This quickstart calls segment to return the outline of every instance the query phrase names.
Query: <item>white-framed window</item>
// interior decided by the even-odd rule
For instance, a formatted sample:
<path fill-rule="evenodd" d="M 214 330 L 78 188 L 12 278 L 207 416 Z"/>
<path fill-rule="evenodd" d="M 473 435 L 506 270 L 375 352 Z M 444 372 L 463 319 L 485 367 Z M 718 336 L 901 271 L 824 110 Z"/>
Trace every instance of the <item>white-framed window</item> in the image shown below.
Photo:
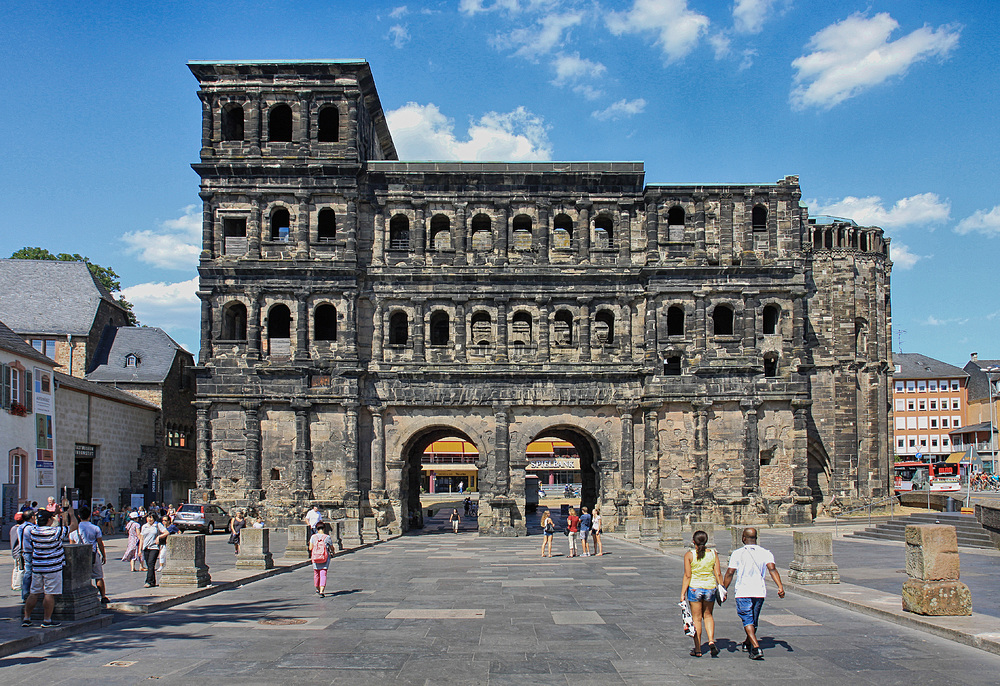
<path fill-rule="evenodd" d="M 907 424 L 906 428 L 913 430 L 917 429 L 917 417 L 907 417 L 906 420 Z"/>
<path fill-rule="evenodd" d="M 955 380 L 951 381 L 951 390 L 954 391 L 958 391 L 960 388 L 960 383 L 958 380 Z"/>
<path fill-rule="evenodd" d="M 924 380 L 918 380 L 917 383 L 917 388 L 918 392 L 926 392 L 927 388 L 926 381 Z"/>
<path fill-rule="evenodd" d="M 906 417 L 896 416 L 895 419 L 895 426 L 896 430 L 904 430 L 906 427 Z"/>
<path fill-rule="evenodd" d="M 928 429 L 928 419 L 925 415 L 917 418 L 918 424 L 917 429 Z"/>
<path fill-rule="evenodd" d="M 960 399 L 956 398 L 952 399 L 952 405 L 951 409 L 955 410 L 960 409 L 961 403 L 960 404 Z"/>
<path fill-rule="evenodd" d="M 915 448 L 916 446 L 916 439 L 912 438 L 910 438 L 908 442 L 909 447 L 911 448 Z"/>
<path fill-rule="evenodd" d="M 10 400 L 11 404 L 22 402 L 22 390 L 21 371 L 15 367 L 11 366 L 10 369 Z"/>
<path fill-rule="evenodd" d="M 921 448 L 926 448 L 928 444 L 928 436 L 924 435 L 923 435 L 919 437 L 919 444 Z"/>
<path fill-rule="evenodd" d="M 905 411 L 905 400 L 900 398 L 895 400 L 895 411 L 900 412 Z"/>
<path fill-rule="evenodd" d="M 937 380 L 930 380 L 928 383 L 928 389 L 931 391 L 937 391 L 938 385 L 938 384 Z"/>
<path fill-rule="evenodd" d="M 915 401 L 913 400 L 908 400 L 907 403 L 907 410 L 910 411 L 915 411 Z"/>
<path fill-rule="evenodd" d="M 950 444 L 950 438 L 947 436 L 942 436 L 941 439 L 941 444 L 943 448 L 948 448 Z"/>
<path fill-rule="evenodd" d="M 901 438 L 897 438 L 897 448 L 902 450 L 905 446 L 905 439 Z"/>
<path fill-rule="evenodd" d="M 918 407 L 920 411 L 926 411 L 927 408 L 926 401 L 922 399 L 918 402 Z"/>
<path fill-rule="evenodd" d="M 929 402 L 929 409 L 932 410 L 937 410 L 937 400 L 932 398 Z"/>
<path fill-rule="evenodd" d="M 931 437 L 931 447 L 933 448 L 937 448 L 939 442 L 937 437 Z"/>
<path fill-rule="evenodd" d="M 896 381 L 895 384 L 895 392 L 900 393 L 904 392 L 904 382 L 902 381 Z M 897 366 L 897 371 L 899 371 L 898 368 Z"/>
<path fill-rule="evenodd" d="M 906 391 L 909 393 L 915 392 L 915 381 L 910 380 L 906 382 Z"/>
<path fill-rule="evenodd" d="M 942 417 L 941 420 L 941 427 L 944 428 L 949 428 L 949 418 L 947 417 Z"/>
<path fill-rule="evenodd" d="M 955 428 L 960 428 L 961 426 L 961 418 L 958 416 L 952 416 L 952 427 Z"/>

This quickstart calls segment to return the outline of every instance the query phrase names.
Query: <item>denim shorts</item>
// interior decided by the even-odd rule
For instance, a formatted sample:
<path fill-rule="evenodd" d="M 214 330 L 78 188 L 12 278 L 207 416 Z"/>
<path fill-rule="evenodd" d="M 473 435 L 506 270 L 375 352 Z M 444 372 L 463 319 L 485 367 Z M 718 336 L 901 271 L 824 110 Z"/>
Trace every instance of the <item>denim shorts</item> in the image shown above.
<path fill-rule="evenodd" d="M 760 613 L 765 599 L 762 597 L 744 597 L 744 598 L 735 598 L 737 613 L 742 621 L 744 627 L 752 624 L 756 629 L 758 622 Z"/>
<path fill-rule="evenodd" d="M 585 541 L 587 542 L 590 531 L 589 529 L 581 529 L 579 533 L 580 535 L 580 540 Z"/>
<path fill-rule="evenodd" d="M 714 602 L 716 591 L 715 589 L 698 589 L 689 587 L 687 591 L 686 598 L 688 602 Z"/>

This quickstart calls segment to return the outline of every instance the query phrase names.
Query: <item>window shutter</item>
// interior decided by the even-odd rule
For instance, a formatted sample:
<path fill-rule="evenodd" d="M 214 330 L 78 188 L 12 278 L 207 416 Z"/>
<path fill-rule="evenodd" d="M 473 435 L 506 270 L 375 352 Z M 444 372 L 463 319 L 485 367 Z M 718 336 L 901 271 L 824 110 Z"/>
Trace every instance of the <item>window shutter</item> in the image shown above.
<path fill-rule="evenodd" d="M 0 395 L 0 401 L 3 409 L 9 409 L 11 404 L 11 371 L 10 367 L 4 364 L 2 367 L 2 395 Z"/>
<path fill-rule="evenodd" d="M 33 412 L 33 379 L 31 371 L 25 371 L 24 376 L 25 382 L 24 403 L 26 410 L 29 414 Z"/>

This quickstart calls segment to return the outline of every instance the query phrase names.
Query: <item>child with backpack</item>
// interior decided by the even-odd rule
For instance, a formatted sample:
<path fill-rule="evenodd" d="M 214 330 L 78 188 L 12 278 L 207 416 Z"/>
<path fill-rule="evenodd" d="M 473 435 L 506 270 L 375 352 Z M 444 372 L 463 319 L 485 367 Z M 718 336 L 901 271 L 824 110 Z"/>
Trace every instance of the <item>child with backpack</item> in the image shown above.
<path fill-rule="evenodd" d="M 330 559 L 334 551 L 332 539 L 328 534 L 328 525 L 324 522 L 318 522 L 316 529 L 316 533 L 312 535 L 308 543 L 308 548 L 314 571 L 314 585 L 317 593 L 321 598 L 325 598 L 325 589 L 327 582 L 327 576 Z"/>

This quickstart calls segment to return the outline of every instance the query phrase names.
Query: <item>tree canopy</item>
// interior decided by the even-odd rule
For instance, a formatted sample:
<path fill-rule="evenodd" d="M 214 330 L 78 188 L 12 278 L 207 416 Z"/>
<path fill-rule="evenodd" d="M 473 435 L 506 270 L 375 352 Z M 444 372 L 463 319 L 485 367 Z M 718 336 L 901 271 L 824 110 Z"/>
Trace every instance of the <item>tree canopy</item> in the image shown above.
<path fill-rule="evenodd" d="M 12 259 L 84 262 L 94 277 L 104 285 L 111 294 L 118 294 L 117 301 L 126 311 L 128 324 L 132 326 L 138 326 L 138 321 L 134 313 L 132 304 L 120 295 L 121 285 L 119 275 L 111 268 L 102 266 L 92 262 L 87 257 L 76 254 L 60 253 L 55 255 L 46 249 L 38 247 L 25 247 L 11 254 Z"/>

